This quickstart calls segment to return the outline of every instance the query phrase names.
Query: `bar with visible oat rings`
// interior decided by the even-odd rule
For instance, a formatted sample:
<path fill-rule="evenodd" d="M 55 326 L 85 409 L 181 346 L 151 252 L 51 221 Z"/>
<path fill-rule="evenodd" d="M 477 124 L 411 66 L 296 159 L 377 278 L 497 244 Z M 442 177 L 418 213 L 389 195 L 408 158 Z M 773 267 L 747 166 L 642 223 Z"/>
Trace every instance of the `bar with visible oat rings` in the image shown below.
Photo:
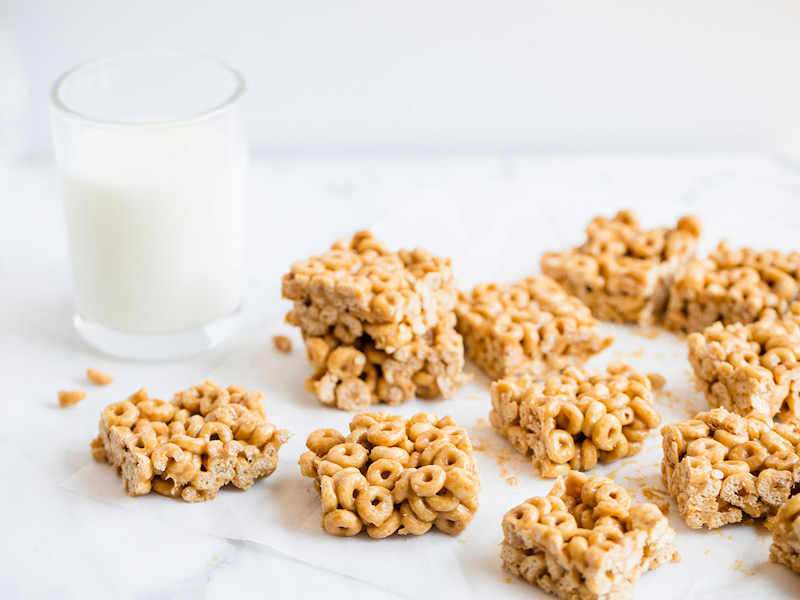
<path fill-rule="evenodd" d="M 328 533 L 344 537 L 355 536 L 364 529 L 371 538 L 385 538 L 395 533 L 421 535 L 434 527 L 450 535 L 457 535 L 464 531 L 477 510 L 480 482 L 472 452 L 472 444 L 465 429 L 455 424 L 451 417 L 438 418 L 430 413 L 420 413 L 409 418 L 377 412 L 355 415 L 350 425 L 350 434 L 345 436 L 333 429 L 321 429 L 312 433 L 307 440 L 308 451 L 299 460 L 303 475 L 313 478 L 322 503 L 322 526 Z"/>
<path fill-rule="evenodd" d="M 99 436 L 91 443 L 93 458 L 107 461 L 122 477 L 125 490 L 133 497 L 154 491 L 160 494 L 193 502 L 213 499 L 220 488 L 230 483 L 241 489 L 248 489 L 257 479 L 269 476 L 277 467 L 278 451 L 290 436 L 287 430 L 279 430 L 266 419 L 263 395 L 237 386 L 225 388 L 207 382 L 176 394 L 171 402 L 150 398 L 144 388 L 125 400 L 107 406 L 101 413 Z"/>
<path fill-rule="evenodd" d="M 601 216 L 592 220 L 586 230 L 587 241 L 579 247 L 560 252 L 546 252 L 541 259 L 542 272 L 556 280 L 571 294 L 581 299 L 598 319 L 617 322 L 650 325 L 660 321 L 667 303 L 668 291 L 673 279 L 680 270 L 694 255 L 701 228 L 699 220 L 692 216 L 681 217 L 675 228 L 641 229 L 638 218 L 632 211 L 623 210 L 610 220 Z"/>
<path fill-rule="evenodd" d="M 730 249 L 726 242 L 722 242 L 706 259 L 693 259 L 672 283 L 664 326 L 674 331 L 689 332 L 700 331 L 720 320 L 725 325 L 737 323 L 751 323 L 771 313 L 781 316 L 787 311 L 791 302 L 797 298 L 800 291 L 800 253 L 783 253 L 776 251 L 756 251 L 748 247 L 737 251 Z"/>
<path fill-rule="evenodd" d="M 613 338 L 602 338 L 598 332 L 598 323 L 589 310 L 581 301 L 570 295 L 549 276 L 528 277 L 513 286 L 494 283 L 477 285 L 470 293 L 461 292 L 456 306 L 457 328 L 463 337 L 468 356 L 494 379 L 525 375 L 539 377 L 572 364 L 579 364 L 611 344 Z"/>
<path fill-rule="evenodd" d="M 463 340 L 455 329 L 454 307 L 456 291 L 449 259 L 436 257 L 421 249 L 391 253 L 368 232 L 358 232 L 352 239 L 339 242 L 323 255 L 295 263 L 283 279 L 283 296 L 295 302 L 286 321 L 301 328 L 309 361 L 315 371 L 304 384 L 322 403 L 357 412 L 379 402 L 397 404 L 413 397 L 449 397 L 470 377 L 463 372 L 464 360 Z"/>
<path fill-rule="evenodd" d="M 773 541 L 770 548 L 770 560 L 775 563 L 782 564 L 800 574 L 800 494 L 796 494 L 781 507 L 772 523 L 773 527 Z"/>
<path fill-rule="evenodd" d="M 675 546 L 675 532 L 657 506 L 651 503 L 633 504 L 630 493 L 611 479 L 599 476 L 589 477 L 577 471 L 570 471 L 565 478 L 559 478 L 548 496 L 531 498 L 507 513 L 503 520 L 503 539 L 501 554 L 503 566 L 513 574 L 564 600 L 626 600 L 632 597 L 635 585 L 640 575 L 667 562 L 681 560 Z"/>
<path fill-rule="evenodd" d="M 629 367 L 617 363 L 609 366 L 606 372 L 570 367 L 539 382 L 527 377 L 495 381 L 491 387 L 492 409 L 490 415 L 491 424 L 522 454 L 531 458 L 534 468 L 539 475 L 546 477 L 566 475 L 571 470 L 589 470 L 599 461 L 608 462 L 639 453 L 650 431 L 660 424 L 661 418 L 653 406 L 652 383 L 648 377 L 631 371 Z"/>
<path fill-rule="evenodd" d="M 720 321 L 700 332 L 688 335 L 689 359 L 699 386 L 703 391 L 711 407 L 722 407 L 744 416 L 755 412 L 786 420 L 800 416 L 800 303 L 794 302 L 788 314 L 778 319 L 774 314 L 765 316 L 755 323 L 723 325 Z"/>
<path fill-rule="evenodd" d="M 748 518 L 772 518 L 800 484 L 800 419 L 778 424 L 765 415 L 755 414 L 745 418 L 720 407 L 697 415 L 693 419 L 665 426 L 662 430 L 664 455 L 661 468 L 663 481 L 670 494 L 677 502 L 679 513 L 691 528 L 716 528 Z"/>

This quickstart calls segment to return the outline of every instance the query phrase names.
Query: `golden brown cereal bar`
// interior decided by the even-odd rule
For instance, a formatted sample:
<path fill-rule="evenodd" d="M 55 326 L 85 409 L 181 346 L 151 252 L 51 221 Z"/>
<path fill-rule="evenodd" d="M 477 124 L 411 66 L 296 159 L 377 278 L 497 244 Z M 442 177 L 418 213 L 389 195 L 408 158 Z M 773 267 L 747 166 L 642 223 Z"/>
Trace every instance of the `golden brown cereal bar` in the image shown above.
<path fill-rule="evenodd" d="M 547 477 L 566 475 L 571 469 L 588 470 L 599 461 L 608 462 L 638 453 L 651 430 L 659 425 L 661 418 L 654 408 L 651 382 L 646 376 L 632 372 L 626 365 L 614 364 L 604 373 L 570 366 L 560 374 L 536 382 L 527 377 L 495 381 L 491 388 L 492 407 L 490 422 L 522 454 L 530 457 L 537 474 Z"/>
<path fill-rule="evenodd" d="M 528 277 L 515 285 L 503 285 L 494 283 L 478 285 L 469 293 L 460 292 L 456 308 L 457 328 L 464 338 L 468 356 L 494 379 L 527 374 L 536 377 L 583 361 L 610 345 L 612 338 L 602 338 L 598 333 L 598 324 L 587 307 L 578 299 L 567 294 L 563 288 L 547 276 Z"/>
<path fill-rule="evenodd" d="M 420 413 L 410 418 L 377 412 L 354 416 L 347 437 L 332 429 L 321 429 L 312 433 L 307 440 L 308 451 L 302 455 L 299 462 L 303 475 L 314 478 L 322 506 L 322 527 L 330 533 L 339 536 L 355 536 L 364 529 L 371 538 L 384 538 L 394 533 L 420 535 L 434 527 L 450 535 L 460 535 L 473 518 L 478 506 L 479 479 L 468 433 L 448 416 L 440 419 L 430 413 Z"/>
<path fill-rule="evenodd" d="M 570 293 L 581 299 L 598 319 L 619 322 L 632 322 L 648 325 L 660 320 L 666 306 L 669 287 L 677 272 L 693 257 L 700 232 L 700 223 L 696 217 L 684 217 L 679 220 L 676 229 L 661 228 L 650 230 L 642 230 L 637 217 L 631 210 L 620 211 L 612 220 L 597 216 L 587 227 L 587 241 L 579 247 L 560 252 L 546 252 L 541 259 L 542 271 L 557 281 Z"/>
<path fill-rule="evenodd" d="M 531 498 L 506 514 L 503 520 L 504 537 L 501 554 L 504 567 L 513 574 L 564 600 L 625 600 L 632 597 L 635 585 L 640 575 L 667 562 L 676 562 L 681 559 L 675 548 L 675 532 L 656 505 L 650 503 L 634 504 L 628 491 L 610 479 L 598 476 L 589 478 L 583 473 L 571 471 L 563 478 L 559 478 L 548 496 Z"/>
<path fill-rule="evenodd" d="M 234 386 L 225 389 L 207 382 L 202 385 L 177 393 L 171 402 L 149 398 L 144 388 L 125 400 L 105 407 L 101 415 L 99 436 L 91 443 L 94 458 L 108 461 L 122 477 L 125 490 L 133 497 L 152 491 L 191 502 L 213 499 L 220 488 L 230 483 L 241 489 L 248 489 L 257 479 L 269 476 L 276 469 L 279 448 L 288 440 L 288 430 L 278 430 L 266 419 L 263 395 Z"/>
<path fill-rule="evenodd" d="M 773 523 L 773 540 L 770 550 L 770 560 L 775 563 L 782 564 L 795 571 L 800 573 L 800 493 L 790 499 L 778 510 L 777 515 Z"/>
<path fill-rule="evenodd" d="M 783 253 L 776 251 L 757 251 L 747 248 L 736 251 L 730 249 L 724 241 L 705 259 L 693 259 L 675 280 L 671 288 L 665 323 L 669 329 L 686 332 L 701 331 L 719 320 L 726 324 L 753 322 L 770 313 L 781 315 L 785 313 L 800 291 L 800 253 Z"/>
<path fill-rule="evenodd" d="M 777 415 L 784 420 L 800 416 L 800 307 L 800 303 L 794 303 L 791 312 L 779 319 L 769 315 L 754 323 L 727 325 L 718 322 L 699 333 L 693 333 L 688 336 L 689 359 L 700 388 L 704 391 L 711 407 L 722 407 L 742 415 L 756 412 L 773 416 Z"/>
<path fill-rule="evenodd" d="M 689 526 L 715 528 L 748 518 L 763 518 L 773 516 L 800 484 L 800 421 L 794 420 L 784 423 L 775 423 L 768 416 L 755 414 L 744 418 L 723 408 L 699 413 L 694 419 L 666 426 L 662 430 L 664 455 L 661 470 L 664 483 L 670 494 L 677 502 L 679 512 Z"/>

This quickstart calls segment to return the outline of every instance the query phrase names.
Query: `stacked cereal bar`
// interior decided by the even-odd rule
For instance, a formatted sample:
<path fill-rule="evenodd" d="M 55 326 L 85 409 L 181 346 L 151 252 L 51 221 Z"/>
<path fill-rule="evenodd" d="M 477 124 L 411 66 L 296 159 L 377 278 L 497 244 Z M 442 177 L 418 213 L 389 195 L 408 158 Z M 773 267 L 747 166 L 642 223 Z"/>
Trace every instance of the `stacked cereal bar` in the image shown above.
<path fill-rule="evenodd" d="M 507 513 L 503 521 L 504 538 L 501 554 L 504 567 L 514 574 L 565 600 L 624 600 L 632 597 L 635 584 L 641 574 L 666 562 L 680 560 L 675 545 L 675 532 L 668 524 L 667 519 L 654 504 L 646 503 L 634 505 L 629 492 L 606 477 L 588 477 L 580 472 L 570 471 L 565 480 L 560 478 L 547 497 L 533 497 Z"/>
<path fill-rule="evenodd" d="M 580 363 L 610 345 L 612 339 L 599 337 L 598 324 L 587 307 L 547 276 L 529 277 L 515 285 L 486 284 L 478 285 L 468 294 L 461 291 L 456 308 L 458 330 L 463 335 L 468 356 L 486 371 L 493 379 L 526 374 L 539 377 L 553 370 L 559 370 L 570 364 Z"/>
<path fill-rule="evenodd" d="M 288 322 L 301 328 L 314 374 L 306 381 L 306 388 L 317 396 L 321 402 L 347 410 L 362 410 L 377 402 L 396 404 L 417 395 L 422 397 L 451 396 L 467 378 L 463 372 L 464 358 L 462 337 L 455 331 L 454 307 L 456 292 L 449 260 L 437 257 L 424 250 L 389 252 L 368 232 L 359 232 L 352 239 L 339 242 L 323 255 L 295 263 L 283 279 L 283 296 L 295 302 L 287 317 Z"/>
<path fill-rule="evenodd" d="M 800 573 L 800 494 L 797 494 L 785 503 L 779 510 L 773 522 L 773 542 L 770 548 L 770 561 L 782 564 L 795 571 Z"/>
<path fill-rule="evenodd" d="M 775 423 L 763 414 L 743 417 L 722 408 L 697 414 L 694 419 L 664 427 L 662 431 L 664 456 L 662 464 L 662 474 L 665 485 L 678 505 L 679 512 L 689 526 L 714 528 L 742 521 L 746 514 L 749 518 L 763 518 L 773 516 L 800 484 L 800 421 L 794 420 L 784 423 Z"/>
<path fill-rule="evenodd" d="M 587 241 L 581 246 L 561 252 L 546 252 L 541 259 L 542 271 L 556 280 L 569 292 L 584 301 L 598 319 L 619 322 L 632 322 L 649 325 L 660 319 L 666 305 L 669 287 L 679 270 L 693 257 L 700 232 L 700 222 L 694 217 L 682 217 L 674 229 L 662 228 L 642 231 L 635 213 L 621 210 L 612 220 L 602 217 L 594 218 L 586 229 Z"/>
<path fill-rule="evenodd" d="M 669 329 L 686 332 L 701 331 L 719 320 L 726 324 L 754 322 L 769 313 L 783 314 L 800 291 L 800 253 L 782 253 L 775 251 L 757 252 L 749 248 L 736 251 L 730 250 L 723 241 L 706 259 L 693 259 L 674 282 L 671 288 L 665 323 Z"/>
<path fill-rule="evenodd" d="M 783 420 L 800 416 L 800 303 L 794 303 L 789 314 L 780 319 L 768 315 L 755 323 L 726 325 L 718 322 L 699 333 L 693 333 L 688 336 L 689 359 L 698 382 L 712 407 L 722 407 L 742 415 L 756 412 L 772 416 L 779 415 Z"/>
<path fill-rule="evenodd" d="M 478 506 L 479 479 L 472 453 L 472 445 L 466 430 L 456 425 L 450 416 L 440 419 L 429 413 L 421 413 L 409 418 L 377 412 L 356 415 L 350 425 L 350 434 L 346 437 L 334 429 L 322 429 L 312 433 L 307 440 L 308 451 L 300 459 L 301 472 L 306 476 L 313 477 L 322 503 L 322 525 L 329 533 L 340 536 L 355 536 L 365 528 L 372 538 L 384 538 L 394 533 L 420 535 L 434 527 L 450 535 L 460 534 L 471 521 Z"/>
<path fill-rule="evenodd" d="M 611 461 L 638 453 L 651 430 L 660 424 L 660 416 L 653 407 L 652 385 L 648 377 L 632 372 L 624 365 L 614 364 L 605 373 L 571 367 L 542 381 L 534 381 L 527 377 L 493 382 L 491 389 L 492 407 L 490 422 L 522 454 L 530 457 L 537 473 L 546 477 L 565 475 L 572 469 L 585 470 L 592 468 L 598 461 Z"/>
<path fill-rule="evenodd" d="M 122 475 L 124 487 L 131 496 L 146 494 L 151 491 L 192 502 L 213 499 L 220 488 L 229 483 L 241 489 L 248 489 L 257 479 L 269 476 L 276 469 L 279 449 L 287 440 L 290 434 L 285 430 L 278 430 L 266 420 L 263 395 L 233 386 L 225 389 L 208 382 L 176 394 L 172 403 L 149 397 L 144 389 L 125 400 L 106 406 L 101 415 L 99 436 L 92 443 L 93 456 L 99 460 L 106 460 Z"/>

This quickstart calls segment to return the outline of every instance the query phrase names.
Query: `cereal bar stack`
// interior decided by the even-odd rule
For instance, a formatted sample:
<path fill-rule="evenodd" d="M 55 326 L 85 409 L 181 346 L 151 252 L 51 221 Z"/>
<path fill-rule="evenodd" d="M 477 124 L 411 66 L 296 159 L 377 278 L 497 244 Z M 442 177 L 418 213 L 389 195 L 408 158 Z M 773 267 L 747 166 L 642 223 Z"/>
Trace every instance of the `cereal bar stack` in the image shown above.
<path fill-rule="evenodd" d="M 460 534 L 471 521 L 478 506 L 479 479 L 472 453 L 472 444 L 465 429 L 456 425 L 450 417 L 439 418 L 429 413 L 421 413 L 409 418 L 377 412 L 356 415 L 350 425 L 350 434 L 346 437 L 334 429 L 322 429 L 312 433 L 307 440 L 308 451 L 300 459 L 301 472 L 306 476 L 313 477 L 322 503 L 322 524 L 325 530 L 337 536 L 353 536 L 365 529 L 371 538 L 384 538 L 395 533 L 421 535 L 434 527 L 450 535 Z"/>
<path fill-rule="evenodd" d="M 769 313 L 783 315 L 800 291 L 800 253 L 783 253 L 775 251 L 758 252 L 749 248 L 736 251 L 730 249 L 723 241 L 706 259 L 693 259 L 674 282 L 671 288 L 665 323 L 669 329 L 686 332 L 700 331 L 718 321 L 728 324 L 754 322 Z"/>
<path fill-rule="evenodd" d="M 456 292 L 449 259 L 436 257 L 421 249 L 391 253 L 368 232 L 358 232 L 352 239 L 339 242 L 323 255 L 295 263 L 283 278 L 283 296 L 295 302 L 286 321 L 301 328 L 314 374 L 306 381 L 306 387 L 323 403 L 347 410 L 364 410 L 374 403 L 398 404 L 416 395 L 422 397 L 450 396 L 469 378 L 463 373 L 464 359 L 463 341 L 455 329 L 454 307 Z"/>
<path fill-rule="evenodd" d="M 589 470 L 599 461 L 611 461 L 638 453 L 651 430 L 660 424 L 661 418 L 653 406 L 652 384 L 648 377 L 631 371 L 626 365 L 612 364 L 605 373 L 571 367 L 542 381 L 534 381 L 527 377 L 495 381 L 491 388 L 492 408 L 490 422 L 522 454 L 530 457 L 537 473 L 546 477 L 565 475 L 572 469 Z"/>
<path fill-rule="evenodd" d="M 107 406 L 101 415 L 99 436 L 92 443 L 92 454 L 98 460 L 106 460 L 122 475 L 124 487 L 131 496 L 146 494 L 153 490 L 160 494 L 193 502 L 213 499 L 220 488 L 230 483 L 241 489 L 248 489 L 257 479 L 269 476 L 277 467 L 279 449 L 289 438 L 288 430 L 279 430 L 266 420 L 263 395 L 233 386 L 226 389 L 207 382 L 175 395 L 172 403 L 150 397 L 144 389 L 123 401 Z"/>
<path fill-rule="evenodd" d="M 584 304 L 547 276 L 528 277 L 515 285 L 503 285 L 494 283 L 478 285 L 469 293 L 460 292 L 456 309 L 458 330 L 464 337 L 468 356 L 495 379 L 526 374 L 532 377 L 539 377 L 572 364 L 578 364 L 610 345 L 613 338 L 602 338 L 598 332 L 598 323 Z"/>
<path fill-rule="evenodd" d="M 674 229 L 662 228 L 647 230 L 641 229 L 638 219 L 632 211 L 620 211 L 612 220 L 602 217 L 594 218 L 586 229 L 587 241 L 579 247 L 560 252 L 546 252 L 541 259 L 542 272 L 559 282 L 566 290 L 586 303 L 597 319 L 651 325 L 660 319 L 666 306 L 669 287 L 677 273 L 693 257 L 701 228 L 697 218 L 688 216 L 680 219 Z"/>
<path fill-rule="evenodd" d="M 501 554 L 504 567 L 514 574 L 565 600 L 625 600 L 632 597 L 635 584 L 641 574 L 667 562 L 680 560 L 675 545 L 675 532 L 669 525 L 667 519 L 653 503 L 633 504 L 629 492 L 608 478 L 597 476 L 589 478 L 580 472 L 571 471 L 564 480 L 560 478 L 547 497 L 534 497 L 508 512 L 503 519 L 504 537 Z"/>
<path fill-rule="evenodd" d="M 696 378 L 712 407 L 722 407 L 742 415 L 758 412 L 772 417 L 776 415 L 785 420 L 800 416 L 800 303 L 794 303 L 789 313 L 779 320 L 771 314 L 754 323 L 725 325 L 718 322 L 699 333 L 693 333 L 688 336 L 689 358 Z"/>
<path fill-rule="evenodd" d="M 711 411 L 699 413 L 694 419 L 666 426 L 662 430 L 664 456 L 661 468 L 664 484 L 678 504 L 679 512 L 689 526 L 714 528 L 742 521 L 745 517 L 756 518 L 772 517 L 788 499 L 800 481 L 800 421 L 794 420 L 784 423 L 776 423 L 764 415 L 740 416 L 723 408 L 717 408 Z"/>

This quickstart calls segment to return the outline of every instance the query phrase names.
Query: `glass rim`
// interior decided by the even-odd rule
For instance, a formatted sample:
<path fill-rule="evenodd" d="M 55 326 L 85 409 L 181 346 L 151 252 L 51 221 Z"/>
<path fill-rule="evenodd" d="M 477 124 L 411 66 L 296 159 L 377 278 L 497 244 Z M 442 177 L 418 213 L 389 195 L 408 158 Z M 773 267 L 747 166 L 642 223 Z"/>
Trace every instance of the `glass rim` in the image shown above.
<path fill-rule="evenodd" d="M 187 51 L 153 50 L 110 54 L 86 61 L 68 70 L 58 77 L 50 89 L 50 101 L 51 107 L 66 116 L 92 125 L 113 128 L 131 128 L 178 125 L 203 120 L 224 111 L 237 102 L 243 96 L 246 86 L 246 82 L 243 76 L 239 72 L 224 61 L 209 55 Z M 146 120 L 135 122 L 96 118 L 73 109 L 63 102 L 60 96 L 61 88 L 68 78 L 85 69 L 107 62 L 111 62 L 115 60 L 150 56 L 179 57 L 197 59 L 215 64 L 221 67 L 234 77 L 235 87 L 233 92 L 226 100 L 202 112 L 181 117 L 155 120 Z"/>

